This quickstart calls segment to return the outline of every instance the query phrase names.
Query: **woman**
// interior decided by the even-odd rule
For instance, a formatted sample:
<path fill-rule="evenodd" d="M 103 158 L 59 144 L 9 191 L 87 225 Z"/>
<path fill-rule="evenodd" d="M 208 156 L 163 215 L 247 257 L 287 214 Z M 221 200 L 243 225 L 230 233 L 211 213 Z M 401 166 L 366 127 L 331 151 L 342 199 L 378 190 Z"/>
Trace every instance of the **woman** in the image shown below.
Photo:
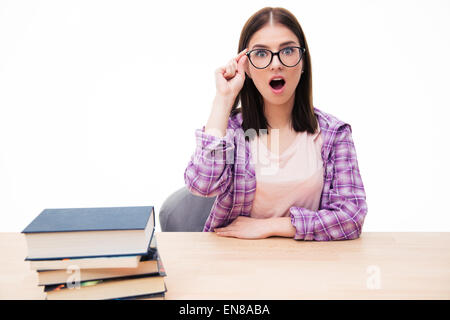
<path fill-rule="evenodd" d="M 286 9 L 266 7 L 255 13 L 246 23 L 241 34 L 237 56 L 216 71 L 216 95 L 207 125 L 195 131 L 197 143 L 196 149 L 186 169 L 184 176 L 187 187 L 192 194 L 207 197 L 217 196 L 205 225 L 203 231 L 214 231 L 220 236 L 254 239 L 276 236 L 291 237 L 297 240 L 316 240 L 321 241 L 355 239 L 360 236 L 367 211 L 366 197 L 358 166 L 350 125 L 314 107 L 312 101 L 311 61 L 305 37 L 297 19 Z"/>

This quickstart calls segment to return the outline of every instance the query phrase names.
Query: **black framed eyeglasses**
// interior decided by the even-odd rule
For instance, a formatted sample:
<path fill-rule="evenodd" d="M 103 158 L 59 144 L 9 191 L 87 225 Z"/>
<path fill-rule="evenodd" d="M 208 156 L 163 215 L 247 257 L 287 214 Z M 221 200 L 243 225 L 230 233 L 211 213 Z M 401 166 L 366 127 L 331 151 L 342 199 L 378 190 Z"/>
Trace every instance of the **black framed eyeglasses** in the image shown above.
<path fill-rule="evenodd" d="M 267 49 L 263 49 L 259 48 L 252 50 L 246 53 L 247 56 L 253 66 L 258 69 L 263 69 L 269 66 L 273 60 L 273 56 L 277 56 L 282 64 L 287 67 L 294 67 L 299 63 L 303 56 L 306 49 L 302 47 L 290 46 L 291 47 L 286 47 L 277 52 L 273 52 Z"/>

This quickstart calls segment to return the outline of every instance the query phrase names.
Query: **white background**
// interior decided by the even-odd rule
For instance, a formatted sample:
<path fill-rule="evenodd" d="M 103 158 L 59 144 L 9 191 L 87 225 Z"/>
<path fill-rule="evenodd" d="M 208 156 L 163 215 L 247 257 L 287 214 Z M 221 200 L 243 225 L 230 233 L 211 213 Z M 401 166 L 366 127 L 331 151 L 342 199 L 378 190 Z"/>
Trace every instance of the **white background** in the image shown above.
<path fill-rule="evenodd" d="M 154 205 L 157 214 L 167 196 L 184 185 L 184 171 L 195 147 L 195 130 L 206 123 L 215 93 L 214 70 L 236 55 L 240 32 L 249 16 L 265 6 L 282 6 L 296 15 L 306 35 L 312 60 L 314 99 L 315 106 L 351 124 L 361 173 L 366 190 L 369 209 L 363 231 L 450 231 L 448 152 L 450 48 L 450 1 L 444 1 L 149 1 L 0 1 L 0 231 L 22 231 L 31 220 L 45 208 Z"/>

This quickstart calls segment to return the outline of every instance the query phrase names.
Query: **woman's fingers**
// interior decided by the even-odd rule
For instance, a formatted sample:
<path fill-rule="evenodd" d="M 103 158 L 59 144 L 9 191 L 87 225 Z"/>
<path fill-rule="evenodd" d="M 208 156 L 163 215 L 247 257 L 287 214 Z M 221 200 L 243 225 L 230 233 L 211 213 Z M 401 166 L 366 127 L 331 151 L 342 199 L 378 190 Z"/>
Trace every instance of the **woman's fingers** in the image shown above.
<path fill-rule="evenodd" d="M 232 237 L 236 237 L 236 236 L 233 231 L 219 231 L 221 232 L 217 232 L 215 233 L 219 236 Z"/>
<path fill-rule="evenodd" d="M 246 54 L 246 53 L 248 49 L 249 48 L 246 48 L 243 50 L 236 56 L 235 61 L 238 62 L 241 57 Z"/>
<path fill-rule="evenodd" d="M 225 71 L 224 70 L 223 76 L 226 78 L 233 78 L 238 70 L 239 70 L 239 62 L 243 56 L 244 56 L 247 51 L 247 48 L 244 49 L 244 50 L 240 52 L 237 56 L 229 61 L 226 66 L 223 67 Z"/>
<path fill-rule="evenodd" d="M 237 64 L 235 60 L 233 60 L 229 62 L 228 67 L 228 74 L 232 76 L 234 76 L 236 72 L 237 66 Z"/>
<path fill-rule="evenodd" d="M 247 57 L 245 54 L 246 52 L 247 54 L 247 48 L 242 51 L 242 53 L 243 53 L 240 58 L 237 62 L 237 64 L 236 68 L 238 71 L 238 72 L 243 74 L 244 72 L 244 65 L 246 61 Z"/>
<path fill-rule="evenodd" d="M 242 73 L 244 73 L 244 68 L 245 62 L 247 58 L 246 56 L 243 56 L 240 60 L 237 65 L 237 70 Z"/>
<path fill-rule="evenodd" d="M 213 230 L 216 232 L 231 232 L 236 230 L 234 228 L 230 228 L 230 226 L 226 226 L 228 227 L 216 228 Z"/>

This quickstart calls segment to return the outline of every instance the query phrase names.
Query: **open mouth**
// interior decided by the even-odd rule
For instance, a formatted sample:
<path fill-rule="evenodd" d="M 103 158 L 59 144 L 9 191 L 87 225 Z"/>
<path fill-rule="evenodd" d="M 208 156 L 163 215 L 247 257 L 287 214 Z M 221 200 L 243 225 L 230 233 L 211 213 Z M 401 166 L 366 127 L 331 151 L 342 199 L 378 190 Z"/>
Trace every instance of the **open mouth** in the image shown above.
<path fill-rule="evenodd" d="M 285 83 L 285 80 L 281 79 L 279 80 L 274 80 L 270 81 L 270 85 L 273 89 L 278 90 L 284 87 Z"/>

